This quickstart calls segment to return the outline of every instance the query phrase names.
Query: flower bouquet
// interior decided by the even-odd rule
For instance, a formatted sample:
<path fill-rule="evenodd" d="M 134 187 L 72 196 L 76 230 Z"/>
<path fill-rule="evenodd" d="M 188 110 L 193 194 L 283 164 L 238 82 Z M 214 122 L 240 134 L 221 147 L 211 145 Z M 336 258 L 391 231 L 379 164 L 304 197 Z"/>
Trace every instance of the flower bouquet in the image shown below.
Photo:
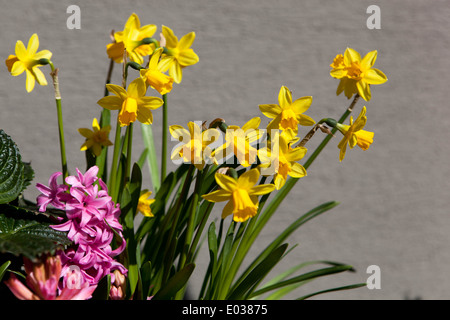
<path fill-rule="evenodd" d="M 261 232 L 286 196 L 300 179 L 304 179 L 310 166 L 335 134 L 341 134 L 338 159 L 343 161 L 349 146 L 367 150 L 373 141 L 373 132 L 366 131 L 366 107 L 362 108 L 356 119 L 347 119 L 360 99 L 371 100 L 371 85 L 383 84 L 387 79 L 383 72 L 373 67 L 378 53 L 373 50 L 362 57 L 349 47 L 331 63 L 331 76 L 340 80 L 336 95 L 343 93 L 352 101 L 338 120 L 328 117 L 317 122 L 305 114 L 313 102 L 311 96 L 296 98 L 286 86 L 281 86 L 277 100 L 259 105 L 260 112 L 271 121 L 262 129 L 260 117 L 254 117 L 240 126 L 228 123 L 221 118 L 170 126 L 167 115 L 168 95 L 180 85 L 186 68 L 200 62 L 192 47 L 195 39 L 194 31 L 178 38 L 169 27 L 163 25 L 159 37 L 154 37 L 157 25 L 141 25 L 137 14 L 131 14 L 122 31 L 112 33 L 106 52 L 110 63 L 103 97 L 98 100 L 99 119 L 93 118 L 92 128 L 80 128 L 81 151 L 86 154 L 86 169 L 70 168 L 66 159 L 62 101 L 58 79 L 58 69 L 52 63 L 52 53 L 48 50 L 39 51 L 39 37 L 33 33 L 26 48 L 22 41 L 17 41 L 14 54 L 6 58 L 6 67 L 13 77 L 26 73 L 26 91 L 33 91 L 36 82 L 43 87 L 48 83 L 41 69 L 50 66 L 58 119 L 61 169 L 50 176 L 47 184 L 40 182 L 34 184 L 40 193 L 35 202 L 25 199 L 23 193 L 35 176 L 30 164 L 22 161 L 18 148 L 5 131 L 0 131 L 0 280 L 15 297 L 26 300 L 108 299 L 112 300 L 185 299 L 200 250 L 208 250 L 210 259 L 203 275 L 203 281 L 196 300 L 281 299 L 299 287 L 319 277 L 353 270 L 352 266 L 334 261 L 311 261 L 292 266 L 279 275 L 267 280 L 270 271 L 291 251 L 285 240 L 303 224 L 336 206 L 338 202 L 327 202 L 302 214 L 247 264 L 243 262 Z M 132 163 L 134 128 L 140 126 L 145 147 L 136 163 Z M 157 157 L 152 128 L 155 113 L 162 119 L 162 145 Z M 326 136 L 311 154 L 306 147 L 307 143 L 318 131 Z M 321 293 L 361 287 L 365 282 L 303 295 L 302 300 Z M 121 66 L 122 84 L 110 83 L 115 64 Z M 147 164 L 151 181 L 144 181 L 142 170 Z M 167 172 L 168 160 L 177 163 L 176 171 Z M 214 209 L 216 202 L 225 202 L 220 215 Z M 178 143 L 168 152 L 168 136 Z M 318 265 L 316 270 L 301 273 L 303 267 Z M 114 126 L 115 132 L 110 141 L 109 133 Z"/>

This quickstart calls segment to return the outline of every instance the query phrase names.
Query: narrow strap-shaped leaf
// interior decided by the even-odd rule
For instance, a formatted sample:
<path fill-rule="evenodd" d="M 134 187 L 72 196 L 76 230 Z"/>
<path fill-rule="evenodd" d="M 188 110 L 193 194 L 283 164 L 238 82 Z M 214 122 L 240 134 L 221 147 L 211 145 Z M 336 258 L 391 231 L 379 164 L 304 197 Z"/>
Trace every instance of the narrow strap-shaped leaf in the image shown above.
<path fill-rule="evenodd" d="M 250 292 L 258 283 L 262 281 L 267 274 L 280 260 L 284 253 L 287 248 L 287 244 L 284 244 L 272 251 L 261 263 L 256 266 L 240 284 L 240 285 L 229 294 L 227 298 L 229 300 L 236 300 L 243 299 L 250 296 L 253 292 Z"/>
<path fill-rule="evenodd" d="M 7 269 L 11 263 L 11 261 L 7 261 L 1 265 L 0 268 L 0 282 L 1 282 L 4 275 Z"/>
<path fill-rule="evenodd" d="M 154 295 L 153 300 L 165 300 L 172 299 L 176 294 L 180 290 L 185 286 L 195 268 L 195 264 L 191 263 L 186 265 L 183 269 L 173 275 L 165 285 Z"/>
<path fill-rule="evenodd" d="M 143 141 L 145 146 L 148 151 L 147 157 L 149 168 L 151 178 L 154 192 L 157 192 L 159 189 L 161 184 L 160 181 L 160 177 L 157 159 L 156 158 L 156 152 L 153 135 L 152 126 L 147 124 L 141 124 L 141 129 Z"/>
<path fill-rule="evenodd" d="M 306 295 L 299 298 L 296 300 L 304 300 L 317 295 L 326 293 L 340 291 L 353 289 L 363 287 L 367 285 L 366 283 L 358 283 L 360 284 L 356 284 L 345 286 L 333 288 L 320 291 Z"/>
<path fill-rule="evenodd" d="M 324 268 L 306 273 L 277 283 L 273 285 L 265 287 L 261 289 L 256 291 L 251 294 L 250 298 L 254 297 L 273 290 L 289 285 L 303 281 L 314 279 L 324 276 L 342 272 L 351 270 L 354 268 L 349 265 L 341 265 L 337 266 Z"/>

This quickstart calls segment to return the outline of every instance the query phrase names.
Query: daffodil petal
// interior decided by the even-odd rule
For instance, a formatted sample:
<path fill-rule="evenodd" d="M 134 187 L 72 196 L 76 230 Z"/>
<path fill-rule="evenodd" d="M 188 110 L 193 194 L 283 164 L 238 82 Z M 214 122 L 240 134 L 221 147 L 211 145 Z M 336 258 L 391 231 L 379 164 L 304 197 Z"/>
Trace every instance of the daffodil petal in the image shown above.
<path fill-rule="evenodd" d="M 361 81 L 356 82 L 356 86 L 359 94 L 365 101 L 369 101 L 371 100 L 371 96 L 370 85 L 366 82 L 363 80 L 359 80 Z"/>
<path fill-rule="evenodd" d="M 242 130 L 245 132 L 248 130 L 254 130 L 258 129 L 258 128 L 260 124 L 261 120 L 259 117 L 255 117 L 251 119 L 246 123 L 242 126 Z"/>
<path fill-rule="evenodd" d="M 212 192 L 208 194 L 206 194 L 202 196 L 205 200 L 213 202 L 221 202 L 225 201 L 230 200 L 231 195 L 228 191 L 220 189 Z"/>
<path fill-rule="evenodd" d="M 249 194 L 254 195 L 263 195 L 271 192 L 275 190 L 275 185 L 273 184 L 261 184 L 263 185 L 258 185 L 253 187 L 250 191 Z"/>
<path fill-rule="evenodd" d="M 45 59 L 46 59 L 50 60 L 52 56 L 52 52 L 51 52 L 48 50 L 41 50 L 41 51 L 35 54 L 33 58 L 36 60 Z"/>
<path fill-rule="evenodd" d="M 264 105 L 259 105 L 259 108 L 262 113 L 267 117 L 270 118 L 274 118 L 279 115 L 282 111 L 281 107 L 279 105 L 275 104 L 262 104 Z"/>
<path fill-rule="evenodd" d="M 381 70 L 374 68 L 367 70 L 364 74 L 364 81 L 369 84 L 373 84 L 376 85 L 385 83 L 387 81 L 387 77 L 386 76 Z"/>
<path fill-rule="evenodd" d="M 157 97 L 145 97 L 145 96 L 138 99 L 138 103 L 146 108 L 151 109 L 149 110 L 154 110 L 162 106 L 163 104 L 163 100 Z"/>
<path fill-rule="evenodd" d="M 81 135 L 89 139 L 90 138 L 93 136 L 93 131 L 87 128 L 79 128 L 78 131 Z"/>
<path fill-rule="evenodd" d="M 278 98 L 279 106 L 283 109 L 287 108 L 288 107 L 292 104 L 292 95 L 290 91 L 286 86 L 282 86 L 279 92 Z"/>
<path fill-rule="evenodd" d="M 276 190 L 280 190 L 284 185 L 286 181 L 286 179 L 280 174 L 276 174 L 274 178 L 274 182 L 275 188 Z"/>
<path fill-rule="evenodd" d="M 235 201 L 231 200 L 224 206 L 222 213 L 221 218 L 224 219 L 228 216 L 233 214 L 234 206 L 234 202 Z"/>
<path fill-rule="evenodd" d="M 28 42 L 27 49 L 28 55 L 34 55 L 37 51 L 39 47 L 39 41 L 38 37 L 36 33 L 34 33 L 30 38 Z"/>
<path fill-rule="evenodd" d="M 16 61 L 12 66 L 11 70 L 11 74 L 14 76 L 17 76 L 23 73 L 26 69 L 26 68 L 23 62 L 21 61 Z"/>
<path fill-rule="evenodd" d="M 194 33 L 196 32 L 191 32 L 185 35 L 179 40 L 178 47 L 180 50 L 187 49 L 191 47 L 195 39 L 196 34 Z"/>
<path fill-rule="evenodd" d="M 44 74 L 43 73 L 38 67 L 39 66 L 36 66 L 32 68 L 32 72 L 33 72 L 35 77 L 37 81 L 40 85 L 44 86 L 48 84 Z"/>
<path fill-rule="evenodd" d="M 347 73 L 348 72 L 343 69 L 333 69 L 330 71 L 330 75 L 334 78 L 340 79 L 346 76 Z"/>
<path fill-rule="evenodd" d="M 303 97 L 296 100 L 292 103 L 292 108 L 296 114 L 301 114 L 307 111 L 311 105 L 312 103 L 312 96 L 305 96 L 307 97 Z"/>
<path fill-rule="evenodd" d="M 181 66 L 184 67 L 188 66 L 193 65 L 199 62 L 199 58 L 197 54 L 192 50 L 194 49 L 184 49 L 184 50 L 180 52 L 177 58 L 178 61 Z"/>
<path fill-rule="evenodd" d="M 174 61 L 170 66 L 169 69 L 169 75 L 173 78 L 175 83 L 181 83 L 182 79 L 182 68 L 180 64 L 175 60 Z"/>
<path fill-rule="evenodd" d="M 145 38 L 149 38 L 153 36 L 157 29 L 157 26 L 153 24 L 149 24 L 144 26 L 139 29 L 139 34 L 141 39 Z"/>
<path fill-rule="evenodd" d="M 34 88 L 35 84 L 35 78 L 33 74 L 30 70 L 26 69 L 26 88 L 27 92 L 31 92 Z"/>
<path fill-rule="evenodd" d="M 376 60 L 377 56 L 377 50 L 373 50 L 373 51 L 367 53 L 363 59 L 361 61 L 361 66 L 362 70 L 366 70 L 371 68 L 374 64 Z"/>
<path fill-rule="evenodd" d="M 153 122 L 153 115 L 150 109 L 149 109 L 145 107 L 139 107 L 137 113 L 137 118 L 141 123 L 146 124 L 152 124 Z"/>
<path fill-rule="evenodd" d="M 127 90 L 128 96 L 136 99 L 144 96 L 146 92 L 146 88 L 147 90 L 145 83 L 141 77 L 137 78 L 130 83 Z"/>
<path fill-rule="evenodd" d="M 15 53 L 18 59 L 23 61 L 27 59 L 28 53 L 27 55 L 27 51 L 22 41 L 20 40 L 19 39 L 16 43 L 15 49 Z"/>
<path fill-rule="evenodd" d="M 116 96 L 106 96 L 97 101 L 97 103 L 102 107 L 109 110 L 116 110 L 121 109 L 123 102 L 124 101 L 120 98 Z"/>
<path fill-rule="evenodd" d="M 242 174 L 238 179 L 237 187 L 248 190 L 255 186 L 255 185 L 258 181 L 260 176 L 260 172 L 257 168 L 246 171 Z"/>
<path fill-rule="evenodd" d="M 113 84 L 106 84 L 106 86 L 107 90 L 123 100 L 125 100 L 127 97 L 127 91 L 121 86 Z"/>
<path fill-rule="evenodd" d="M 298 114 L 297 121 L 298 121 L 300 125 L 305 126 L 310 126 L 315 124 L 315 121 L 310 117 L 304 114 L 300 114 L 299 116 Z"/>
<path fill-rule="evenodd" d="M 301 160 L 306 154 L 307 152 L 307 148 L 303 147 L 297 147 L 293 149 L 290 149 L 285 155 L 287 159 L 289 162 L 293 162 Z"/>
<path fill-rule="evenodd" d="M 162 72 L 164 72 L 168 70 L 174 61 L 175 58 L 172 56 L 166 56 L 162 57 L 158 64 L 158 70 Z"/>
<path fill-rule="evenodd" d="M 235 179 L 224 174 L 216 173 L 215 175 L 215 179 L 218 185 L 223 189 L 229 192 L 233 192 L 236 188 L 237 182 Z"/>
<path fill-rule="evenodd" d="M 344 63 L 347 65 L 351 65 L 352 62 L 359 62 L 361 61 L 361 57 L 359 53 L 355 50 L 351 48 L 347 48 L 344 54 Z"/>
<path fill-rule="evenodd" d="M 294 178 L 299 178 L 303 177 L 307 175 L 307 173 L 304 167 L 298 163 L 294 163 L 291 167 L 291 170 L 288 175 Z"/>
<path fill-rule="evenodd" d="M 166 40 L 166 47 L 169 48 L 173 48 L 177 46 L 178 44 L 178 39 L 174 34 L 172 30 L 168 27 L 163 25 L 162 28 L 162 33 Z"/>

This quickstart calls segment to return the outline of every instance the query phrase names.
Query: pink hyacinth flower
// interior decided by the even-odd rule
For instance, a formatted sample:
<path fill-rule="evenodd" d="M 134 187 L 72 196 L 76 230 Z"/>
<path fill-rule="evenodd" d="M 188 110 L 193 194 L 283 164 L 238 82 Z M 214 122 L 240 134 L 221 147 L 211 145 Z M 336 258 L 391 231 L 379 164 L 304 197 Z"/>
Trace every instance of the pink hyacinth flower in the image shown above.
<path fill-rule="evenodd" d="M 46 261 L 38 261 L 36 264 L 25 258 L 24 259 L 25 270 L 27 273 L 26 281 L 28 288 L 12 274 L 8 280 L 5 283 L 14 295 L 21 300 L 83 300 L 90 299 L 97 286 L 95 285 L 91 286 L 88 282 L 81 283 L 76 287 L 65 286 L 62 290 L 58 290 L 58 283 L 61 276 L 61 261 L 59 256 L 51 257 L 50 256 L 43 259 Z"/>
<path fill-rule="evenodd" d="M 40 212 L 45 212 L 48 205 L 52 205 L 58 209 L 64 209 L 65 205 L 61 202 L 64 201 L 64 195 L 68 188 L 66 185 L 57 183 L 57 178 L 63 173 L 59 172 L 55 172 L 55 173 L 51 175 L 48 182 L 49 186 L 48 187 L 42 184 L 38 183 L 37 182 L 36 187 L 41 193 L 37 198 L 37 203 Z"/>

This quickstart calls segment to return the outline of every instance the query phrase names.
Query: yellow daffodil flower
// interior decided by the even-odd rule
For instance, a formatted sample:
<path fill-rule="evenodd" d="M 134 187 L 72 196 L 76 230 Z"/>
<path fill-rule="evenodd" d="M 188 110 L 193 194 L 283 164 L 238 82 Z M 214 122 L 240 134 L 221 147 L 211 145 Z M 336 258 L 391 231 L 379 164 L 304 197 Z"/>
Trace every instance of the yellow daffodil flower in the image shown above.
<path fill-rule="evenodd" d="M 260 117 L 255 117 L 246 123 L 240 128 L 239 126 L 231 125 L 227 127 L 225 138 L 226 142 L 221 146 L 215 149 L 212 155 L 216 163 L 233 153 L 242 166 L 247 167 L 256 162 L 257 149 L 251 145 L 261 138 L 262 132 L 258 129 L 260 122 Z"/>
<path fill-rule="evenodd" d="M 310 117 L 303 114 L 310 106 L 312 102 L 312 97 L 308 96 L 300 98 L 292 102 L 292 95 L 290 90 L 286 87 L 282 86 L 279 92 L 278 99 L 279 104 L 265 104 L 259 105 L 260 111 L 269 118 L 273 119 L 267 127 L 267 130 L 283 130 L 292 129 L 297 135 L 298 129 L 298 125 L 307 126 L 314 125 L 315 121 Z"/>
<path fill-rule="evenodd" d="M 145 38 L 151 38 L 157 29 L 156 25 L 151 24 L 141 27 L 139 18 L 137 14 L 133 13 L 128 19 L 124 27 L 124 31 L 115 32 L 114 35 L 115 42 L 107 45 L 107 53 L 109 57 L 119 64 L 123 62 L 124 49 L 127 51 L 127 55 L 131 61 L 141 64 L 144 62 L 143 57 L 149 55 L 154 51 L 154 44 L 142 44 L 141 40 Z"/>
<path fill-rule="evenodd" d="M 174 79 L 160 71 L 160 68 L 158 68 L 160 58 L 164 48 L 158 48 L 153 54 L 149 62 L 149 65 L 147 69 L 141 69 L 139 73 L 148 86 L 150 86 L 158 91 L 162 95 L 169 93 L 172 89 Z"/>
<path fill-rule="evenodd" d="M 259 170 L 257 168 L 244 172 L 237 180 L 224 174 L 218 173 L 215 174 L 215 180 L 221 189 L 212 192 L 201 197 L 211 202 L 216 202 L 229 201 L 225 206 L 222 212 L 222 220 L 233 213 L 233 220 L 237 222 L 243 222 L 256 215 L 259 205 L 258 196 L 272 192 L 276 187 L 272 184 L 268 184 L 256 185 L 260 176 Z"/>
<path fill-rule="evenodd" d="M 185 35 L 179 40 L 174 34 L 170 27 L 162 26 L 162 33 L 166 43 L 167 54 L 164 54 L 160 62 L 162 71 L 166 71 L 169 70 L 169 75 L 174 78 L 175 83 L 180 83 L 182 80 L 182 69 L 188 66 L 195 64 L 199 61 L 198 55 L 190 48 L 194 41 L 195 37 L 195 32 L 191 32 Z"/>
<path fill-rule="evenodd" d="M 208 145 L 215 141 L 215 140 L 220 134 L 217 129 L 208 129 L 203 131 L 199 125 L 193 122 L 188 122 L 188 131 L 181 126 L 177 125 L 173 125 L 169 127 L 169 131 L 174 138 L 180 140 L 183 144 L 175 148 L 172 153 L 171 158 L 172 160 L 181 159 L 186 163 L 192 163 L 198 170 L 202 170 L 206 163 L 205 159 L 211 156 L 211 150 Z"/>
<path fill-rule="evenodd" d="M 353 49 L 347 48 L 344 55 L 340 54 L 336 56 L 333 62 L 330 66 L 332 69 L 329 74 L 335 78 L 340 79 L 336 94 L 338 95 L 343 92 L 349 100 L 354 94 L 358 93 L 364 100 L 369 101 L 371 97 L 370 85 L 375 85 L 385 83 L 387 79 L 386 75 L 380 70 L 373 67 L 377 57 L 377 51 L 375 50 L 368 53 L 362 59 L 359 53 Z"/>
<path fill-rule="evenodd" d="M 26 88 L 27 92 L 31 92 L 34 88 L 36 80 L 41 85 L 47 85 L 46 79 L 39 67 L 43 65 L 40 61 L 42 59 L 50 60 L 53 54 L 48 50 L 37 51 L 39 47 L 39 39 L 37 34 L 33 34 L 30 38 L 26 49 L 22 41 L 18 40 L 15 47 L 15 55 L 9 55 L 5 62 L 9 72 L 14 76 L 17 76 L 26 71 Z"/>
<path fill-rule="evenodd" d="M 288 175 L 294 178 L 300 178 L 306 176 L 306 171 L 304 167 L 297 162 L 305 156 L 307 149 L 301 146 L 293 148 L 291 146 L 295 138 L 287 131 L 283 131 L 282 133 L 276 132 L 275 136 L 271 137 L 272 143 L 269 144 L 268 148 L 264 148 L 257 151 L 262 164 L 259 166 L 263 175 L 270 175 L 274 174 L 274 183 L 277 190 L 281 189 L 285 184 Z"/>
<path fill-rule="evenodd" d="M 106 86 L 109 92 L 115 93 L 115 96 L 107 96 L 100 99 L 97 103 L 104 108 L 111 110 L 120 110 L 119 112 L 118 119 L 121 126 L 127 126 L 131 123 L 137 120 L 145 124 L 152 124 L 153 120 L 152 110 L 159 108 L 163 103 L 162 99 L 155 97 L 146 97 L 146 86 L 143 79 L 139 77 L 131 82 L 127 90 L 120 86 L 112 84 L 107 84 Z"/>
<path fill-rule="evenodd" d="M 78 130 L 80 134 L 86 138 L 86 140 L 81 147 L 80 150 L 83 151 L 90 149 L 95 156 L 100 156 L 103 147 L 114 145 L 108 138 L 111 127 L 109 125 L 103 128 L 100 128 L 97 118 L 94 118 L 92 124 L 93 131 L 87 128 L 79 128 Z"/>
<path fill-rule="evenodd" d="M 150 205 L 156 201 L 155 199 L 148 199 L 152 193 L 153 192 L 145 190 L 141 195 L 138 202 L 137 211 L 144 215 L 146 217 L 152 217 L 154 216 L 151 210 Z"/>
<path fill-rule="evenodd" d="M 366 107 L 364 106 L 355 122 L 353 122 L 353 118 L 350 116 L 350 125 L 346 125 L 338 123 L 335 127 L 345 136 L 338 145 L 338 147 L 340 150 L 340 154 L 339 158 L 341 162 L 344 159 L 346 151 L 347 143 L 352 149 L 356 144 L 363 150 L 367 150 L 373 142 L 374 133 L 368 131 L 362 130 L 365 125 L 367 120 L 366 113 Z"/>

